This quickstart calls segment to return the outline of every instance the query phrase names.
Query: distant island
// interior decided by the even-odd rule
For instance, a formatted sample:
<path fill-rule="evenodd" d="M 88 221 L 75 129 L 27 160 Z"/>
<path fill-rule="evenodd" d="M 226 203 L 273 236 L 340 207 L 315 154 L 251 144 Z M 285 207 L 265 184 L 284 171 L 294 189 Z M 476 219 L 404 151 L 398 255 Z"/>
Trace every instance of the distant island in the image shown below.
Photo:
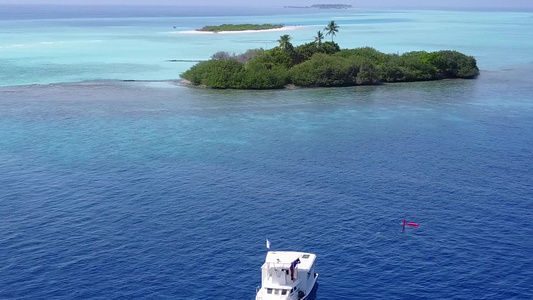
<path fill-rule="evenodd" d="M 283 28 L 285 26 L 282 24 L 261 24 L 263 25 L 255 24 L 224 24 L 216 26 L 205 26 L 201 29 L 197 29 L 197 31 L 213 32 L 232 31 L 236 31 L 257 30 L 267 30 Z"/>
<path fill-rule="evenodd" d="M 457 78 L 474 79 L 480 74 L 475 58 L 456 51 L 446 50 L 433 52 L 415 51 L 402 54 L 386 54 L 369 47 L 350 49 L 342 49 L 333 40 L 340 27 L 332 20 L 323 31 L 318 31 L 313 41 L 295 47 L 290 43 L 291 37 L 286 34 L 280 37 L 278 46 L 271 49 L 252 49 L 240 54 L 231 54 L 227 52 L 217 52 L 209 60 L 200 62 L 180 75 L 188 84 L 218 89 L 279 89 L 287 87 L 335 87 L 365 85 L 375 85 L 385 83 L 423 81 Z M 323 41 L 326 35 L 331 35 L 332 41 Z"/>
<path fill-rule="evenodd" d="M 346 9 L 353 8 L 353 6 L 352 5 L 344 4 L 314 4 L 316 5 L 306 6 L 284 6 L 284 8 L 309 8 L 328 9 Z"/>

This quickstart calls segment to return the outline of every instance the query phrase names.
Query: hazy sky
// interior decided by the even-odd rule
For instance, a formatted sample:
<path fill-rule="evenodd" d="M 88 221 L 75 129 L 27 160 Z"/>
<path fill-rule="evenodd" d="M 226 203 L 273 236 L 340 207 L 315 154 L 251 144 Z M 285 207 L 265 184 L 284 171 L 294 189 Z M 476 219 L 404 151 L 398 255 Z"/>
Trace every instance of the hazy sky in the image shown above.
<path fill-rule="evenodd" d="M 527 8 L 533 8 L 533 0 L 337 0 L 333 1 L 323 0 L 272 0 L 264 1 L 258 0 L 254 1 L 246 0 L 186 0 L 88 0 L 0 0 L 0 4 L 67 4 L 106 5 L 110 4 L 121 5 L 199 5 L 226 6 L 259 6 L 310 5 L 318 3 L 340 3 L 351 4 L 357 7 L 469 7 L 486 8 L 503 7 L 518 8 L 522 7 Z"/>

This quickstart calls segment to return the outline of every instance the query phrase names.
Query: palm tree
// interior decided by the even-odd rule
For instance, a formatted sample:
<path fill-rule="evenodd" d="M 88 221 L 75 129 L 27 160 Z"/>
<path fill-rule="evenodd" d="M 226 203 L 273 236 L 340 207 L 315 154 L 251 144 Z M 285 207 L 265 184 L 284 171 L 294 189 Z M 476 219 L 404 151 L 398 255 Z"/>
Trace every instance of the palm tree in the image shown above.
<path fill-rule="evenodd" d="M 320 47 L 321 47 L 322 41 L 324 39 L 324 35 L 323 35 L 322 31 L 318 31 L 317 34 L 317 36 L 315 38 L 315 43 L 317 43 L 317 46 Z"/>
<path fill-rule="evenodd" d="M 333 43 L 333 38 L 336 34 L 338 31 L 339 25 L 337 25 L 335 21 L 330 21 L 327 26 L 326 26 L 324 30 L 327 32 L 326 35 L 331 35 L 332 37 L 332 41 Z"/>
<path fill-rule="evenodd" d="M 292 46 L 290 42 L 291 38 L 290 35 L 286 34 L 279 37 L 281 38 L 278 41 L 280 45 L 279 46 L 281 49 L 286 50 L 287 50 Z"/>

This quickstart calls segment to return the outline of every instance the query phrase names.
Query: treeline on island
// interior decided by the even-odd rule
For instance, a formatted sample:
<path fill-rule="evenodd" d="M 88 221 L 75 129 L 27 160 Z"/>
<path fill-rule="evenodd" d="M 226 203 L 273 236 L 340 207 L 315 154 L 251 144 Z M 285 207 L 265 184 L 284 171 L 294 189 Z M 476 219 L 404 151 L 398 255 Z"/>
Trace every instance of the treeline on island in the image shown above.
<path fill-rule="evenodd" d="M 310 7 L 310 8 L 329 9 L 344 9 L 353 8 L 353 6 L 352 5 L 344 4 L 316 4 L 311 6 Z"/>
<path fill-rule="evenodd" d="M 314 4 L 316 5 L 308 6 L 284 6 L 284 8 L 302 8 L 306 9 L 309 8 L 328 9 L 346 9 L 353 8 L 353 6 L 352 5 L 342 4 Z"/>
<path fill-rule="evenodd" d="M 256 30 L 266 30 L 271 29 L 282 28 L 285 26 L 282 24 L 221 24 L 223 25 L 213 26 L 205 26 L 201 29 L 197 29 L 197 31 L 209 31 L 213 32 L 226 31 L 233 31 Z"/>
<path fill-rule="evenodd" d="M 332 41 L 323 42 L 324 34 L 320 31 L 316 34 L 315 41 L 294 47 L 290 42 L 290 35 L 282 35 L 278 41 L 280 46 L 267 50 L 261 49 L 251 49 L 240 55 L 218 52 L 210 60 L 198 63 L 180 76 L 194 85 L 200 85 L 220 89 L 279 89 L 291 85 L 302 87 L 334 87 L 378 84 L 383 83 L 437 80 L 451 78 L 475 78 L 479 73 L 475 58 L 456 51 L 447 50 L 432 52 L 418 51 L 401 54 L 386 54 L 369 47 L 350 49 L 340 49 L 339 45 L 333 41 L 333 37 L 338 31 L 338 27 L 333 20 L 326 28 L 326 35 L 331 35 Z"/>

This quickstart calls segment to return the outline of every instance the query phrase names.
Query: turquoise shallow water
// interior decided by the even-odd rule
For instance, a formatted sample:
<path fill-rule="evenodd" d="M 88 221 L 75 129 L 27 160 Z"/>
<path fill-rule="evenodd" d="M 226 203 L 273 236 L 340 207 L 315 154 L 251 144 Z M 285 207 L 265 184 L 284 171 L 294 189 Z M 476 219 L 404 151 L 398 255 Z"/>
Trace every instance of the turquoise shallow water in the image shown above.
<path fill-rule="evenodd" d="M 231 17 L 170 17 L 134 18 L 118 17 L 2 21 L 0 45 L 0 170 L 0 299 L 252 299 L 260 278 L 260 267 L 265 256 L 264 239 L 269 237 L 274 249 L 317 252 L 319 277 L 318 299 L 532 299 L 533 176 L 533 87 L 530 31 L 531 14 L 513 12 L 345 11 L 332 13 Z M 201 59 L 220 49 L 235 51 L 275 40 L 279 34 L 197 36 L 181 36 L 166 24 L 187 30 L 207 21 L 270 20 L 303 25 L 321 24 L 332 18 L 338 20 L 342 30 L 337 39 L 342 45 L 368 44 L 385 51 L 453 48 L 477 56 L 483 74 L 476 80 L 455 80 L 352 88 L 267 91 L 217 91 L 184 87 L 167 80 L 186 68 L 186 63 L 167 63 L 165 59 Z M 311 27 L 290 33 L 303 42 L 319 28 Z M 401 219 L 421 223 L 402 232 Z"/>

